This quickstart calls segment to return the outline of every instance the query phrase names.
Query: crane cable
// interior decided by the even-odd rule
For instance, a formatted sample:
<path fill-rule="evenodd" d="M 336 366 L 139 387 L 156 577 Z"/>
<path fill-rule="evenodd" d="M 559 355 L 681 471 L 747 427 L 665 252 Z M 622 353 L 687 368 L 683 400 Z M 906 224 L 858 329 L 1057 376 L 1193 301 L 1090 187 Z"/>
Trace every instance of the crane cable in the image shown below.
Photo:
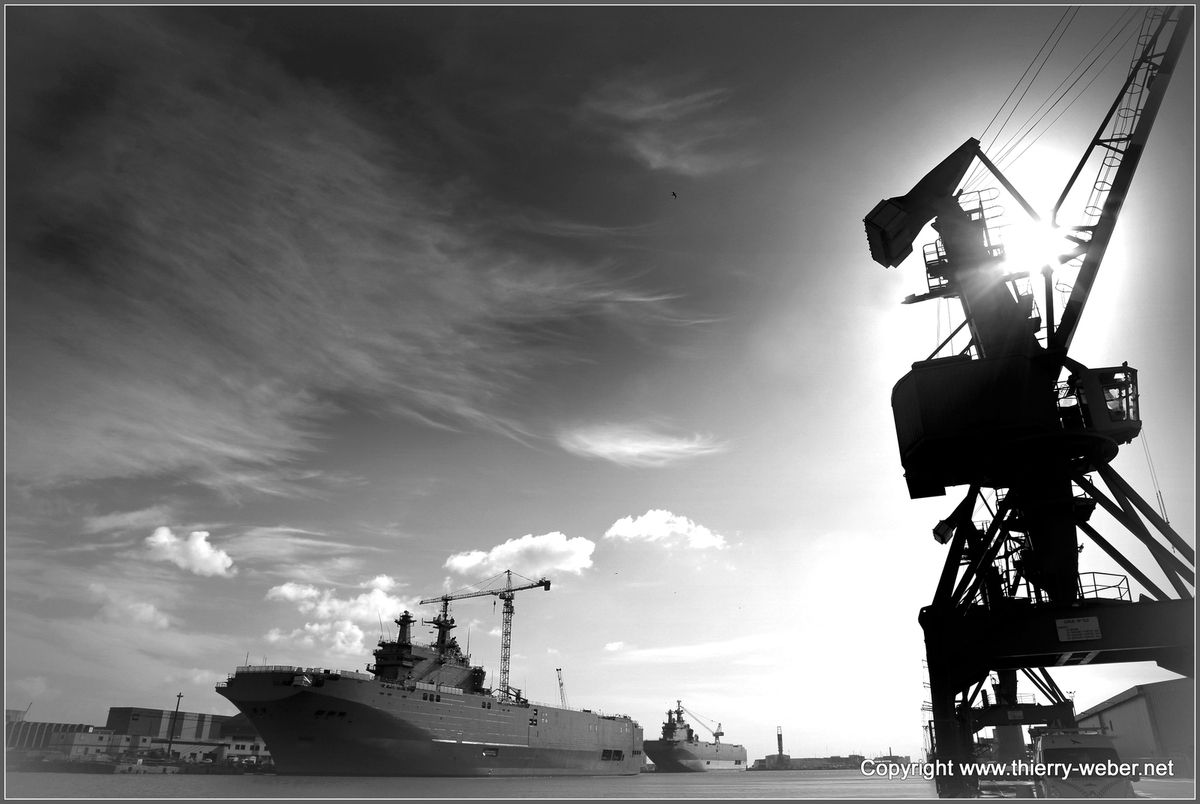
<path fill-rule="evenodd" d="M 1109 35 L 1119 24 L 1121 28 L 1127 27 L 1129 23 L 1125 18 L 1129 11 L 1123 11 L 1121 16 L 1084 55 L 1051 92 L 1042 103 L 1018 129 L 1018 133 L 1012 136 L 1004 146 L 1000 158 L 1011 152 L 1022 139 L 1029 135 L 1032 131 L 1067 94 L 1088 72 L 1103 53 L 1112 46 L 1111 38 L 1107 45 L 1102 45 L 1105 36 Z M 1065 91 L 1063 87 L 1077 71 L 1081 71 L 1079 75 Z M 1096 51 L 1098 47 L 1100 51 L 1087 66 L 1083 67 L 1085 61 Z M 1061 91 L 1057 99 L 1042 113 L 1043 108 Z M 1020 133 L 1026 126 L 1030 126 L 1029 131 L 1024 134 Z M 1041 117 L 1033 118 L 1041 111 Z"/>
<path fill-rule="evenodd" d="M 1075 19 L 1079 11 L 1078 6 L 1065 11 L 1062 17 L 1048 36 L 1046 41 L 1043 45 L 1042 50 L 1044 50 L 1046 45 L 1054 35 L 1057 30 L 1057 36 L 1054 41 L 1049 50 L 1045 51 L 1045 55 L 1038 66 L 1036 71 L 1030 79 L 1028 84 L 1022 92 L 1003 122 L 992 137 L 988 145 L 989 149 L 993 146 L 1010 121 L 1049 61 L 1050 57 L 1054 54 L 1066 33 Z M 1033 66 L 1034 62 L 1030 63 L 1022 77 L 1022 80 Z M 1066 18 L 1068 13 L 1070 13 L 1070 17 Z M 1000 114 L 998 109 L 996 117 Z M 1019 80 L 1017 86 L 1021 85 Z M 1057 29 L 1061 25 L 1061 30 Z M 1065 24 L 1062 22 L 1065 18 Z M 1043 52 L 1040 50 L 1039 55 Z"/>
<path fill-rule="evenodd" d="M 1108 41 L 1101 47 L 1092 60 L 1058 96 L 1030 126 L 1028 121 L 1018 130 L 1018 134 L 1013 136 L 1005 146 L 998 158 L 997 163 L 1004 161 L 1010 166 L 1066 112 L 1103 73 L 1115 57 L 1121 53 L 1133 34 L 1129 33 L 1119 45 L 1114 48 L 1114 43 L 1133 21 L 1132 14 L 1129 19 L 1123 20 L 1128 11 L 1123 13 L 1121 18 L 1106 31 L 1105 36 L 1120 24 L 1120 26 Z M 1111 51 L 1109 58 L 1100 69 L 1096 71 L 1091 79 L 1070 101 L 1045 129 L 1025 145 L 1024 149 L 1014 157 L 1010 155 L 1022 142 L 1031 136 L 1033 132 L 1095 66 L 1104 53 Z M 1098 42 L 1084 56 L 1077 65 L 1033 114 L 1037 115 L 1054 94 L 1058 92 L 1089 56 L 1096 50 L 1100 43 Z M 1019 133 L 1027 124 L 1030 128 L 1023 134 Z"/>
<path fill-rule="evenodd" d="M 1008 94 L 980 135 L 981 141 L 999 116 L 1014 94 L 1024 81 L 1040 58 L 1042 59 L 1041 64 L 1013 106 L 1005 120 L 997 130 L 988 146 L 990 148 L 1017 109 L 1056 47 L 1078 10 L 1068 8 L 1058 20 L 1039 50 Z M 1070 12 L 1072 16 L 1047 52 L 1046 47 Z M 968 187 L 972 182 L 976 172 L 982 169 L 978 164 L 972 170 L 967 182 Z M 1043 51 L 1046 51 L 1043 58 Z"/>
<path fill-rule="evenodd" d="M 1150 451 L 1145 425 L 1143 423 L 1140 434 L 1149 470 L 1151 481 L 1154 487 L 1160 513 L 1165 523 L 1169 525 L 1169 520 L 1165 508 L 1165 504 Z"/>
<path fill-rule="evenodd" d="M 1127 35 L 1118 48 L 1114 49 L 1105 64 L 1079 92 L 1059 113 L 1042 132 L 1027 143 L 1021 151 L 1009 160 L 1008 165 L 1013 164 L 1055 124 L 1065 113 L 1091 86 L 1104 72 L 1133 36 L 1132 32 Z M 1075 83 L 1082 79 L 1082 74 Z M 1049 114 L 1049 108 L 1045 114 Z M 1029 133 L 1032 134 L 1032 128 Z"/>
<path fill-rule="evenodd" d="M 1137 10 L 1127 9 L 1121 15 L 1105 32 L 1067 75 L 1030 116 L 1004 144 L 1001 148 L 1001 153 L 993 160 L 998 166 L 1003 161 L 1007 161 L 1006 167 L 1010 167 L 1017 159 L 1025 153 L 1032 144 L 1051 128 L 1100 76 L 1128 41 L 1128 35 L 1119 48 L 1113 48 L 1114 43 L 1124 30 L 1129 28 Z M 1091 79 L 1070 101 L 1046 128 L 1029 142 L 1025 142 L 1046 118 L 1068 95 L 1088 73 L 1092 71 L 1099 59 L 1111 49 L 1111 54 L 1100 70 L 1095 72 Z M 1042 65 L 1034 75 L 1035 79 L 1061 40 L 1066 31 L 1065 26 L 1055 41 L 1053 46 L 1042 61 Z M 980 168 L 973 172 L 967 183 L 968 188 L 979 183 L 984 178 Z M 992 139 L 989 148 L 999 139 L 1000 133 L 1011 119 L 1016 110 L 1016 105 Z M 1062 88 L 1082 66 L 1082 70 L 1066 89 Z M 1018 105 L 1032 86 L 1033 78 L 1029 85 L 1018 100 Z M 1024 143 L 1024 147 L 1016 156 L 1012 156 L 1013 151 Z M 1096 54 L 1087 65 L 1083 66 L 1085 61 L 1094 53 Z M 1074 20 L 1073 15 L 1067 24 Z M 1026 69 L 1026 75 L 1032 66 Z M 1055 36 L 1052 30 L 1051 37 Z M 1055 30 L 1059 27 L 1056 23 Z"/>
<path fill-rule="evenodd" d="M 709 724 L 710 720 L 701 716 L 687 708 L 680 705 L 680 708 L 699 722 L 712 734 L 716 737 L 716 732 Z M 721 724 L 718 722 L 718 730 Z"/>

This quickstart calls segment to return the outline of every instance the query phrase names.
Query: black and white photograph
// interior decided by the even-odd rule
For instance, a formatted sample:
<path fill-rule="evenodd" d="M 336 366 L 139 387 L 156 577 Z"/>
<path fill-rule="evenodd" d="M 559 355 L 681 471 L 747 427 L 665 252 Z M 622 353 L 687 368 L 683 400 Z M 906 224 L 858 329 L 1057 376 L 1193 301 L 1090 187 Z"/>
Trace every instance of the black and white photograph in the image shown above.
<path fill-rule="evenodd" d="M 12 4 L 5 4 L 5 458 L 4 595 L 5 799 L 180 800 L 1195 798 L 1196 112 L 1195 4 Z"/>

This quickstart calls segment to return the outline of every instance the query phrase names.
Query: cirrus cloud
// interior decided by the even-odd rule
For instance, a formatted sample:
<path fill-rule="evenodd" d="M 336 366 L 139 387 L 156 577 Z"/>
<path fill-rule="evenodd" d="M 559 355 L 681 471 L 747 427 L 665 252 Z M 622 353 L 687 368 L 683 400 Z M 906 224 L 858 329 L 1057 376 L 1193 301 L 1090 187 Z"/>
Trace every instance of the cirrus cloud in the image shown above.
<path fill-rule="evenodd" d="M 438 164 L 458 164 L 460 155 L 420 126 L 368 112 L 319 82 L 298 79 L 249 44 L 238 30 L 140 9 L 28 15 L 14 48 L 10 111 L 13 214 L 8 221 L 8 336 L 10 473 L 14 481 L 41 489 L 70 483 L 171 474 L 239 498 L 251 494 L 294 495 L 347 480 L 342 476 L 296 465 L 322 449 L 344 391 L 375 412 L 434 428 L 483 430 L 522 440 L 532 431 L 519 393 L 540 370 L 591 348 L 588 339 L 539 338 L 530 334 L 583 326 L 647 332 L 675 319 L 669 295 L 637 287 L 617 264 L 513 242 L 496 220 L 508 217 L 501 203 L 480 209 L 471 181 L 445 182 Z"/>
<path fill-rule="evenodd" d="M 748 126 L 746 115 L 725 109 L 733 95 L 729 90 L 718 87 L 689 88 L 687 79 L 651 80 L 647 75 L 627 75 L 605 83 L 584 100 L 581 109 L 583 117 L 610 131 L 624 150 L 651 169 L 687 176 L 703 176 L 754 164 L 756 159 L 739 145 Z"/>
<path fill-rule="evenodd" d="M 602 424 L 560 431 L 557 439 L 560 446 L 568 452 L 585 457 L 600 458 L 623 466 L 644 467 L 661 467 L 684 460 L 725 451 L 725 445 L 706 435 L 694 434 L 683 436 L 661 432 L 639 424 Z"/>

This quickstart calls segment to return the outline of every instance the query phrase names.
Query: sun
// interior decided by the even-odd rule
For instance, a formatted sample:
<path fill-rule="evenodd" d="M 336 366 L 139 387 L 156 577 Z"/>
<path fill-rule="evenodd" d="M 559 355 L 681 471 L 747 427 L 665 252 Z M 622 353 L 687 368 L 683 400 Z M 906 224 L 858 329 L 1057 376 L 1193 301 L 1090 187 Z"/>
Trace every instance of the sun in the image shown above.
<path fill-rule="evenodd" d="M 1070 254 L 1075 245 L 1066 237 L 1071 232 L 1056 227 L 1044 220 L 1038 221 L 1027 218 L 1015 221 L 1001 229 L 1001 238 L 1004 248 L 1006 265 L 1011 272 L 1027 272 L 1031 276 L 1040 273 L 1046 265 L 1057 271 L 1064 256 Z"/>
<path fill-rule="evenodd" d="M 1054 309 L 1061 311 L 1075 283 L 1081 259 L 1070 259 L 1068 255 L 1078 254 L 1079 239 L 1086 241 L 1088 235 L 1079 233 L 1074 227 L 1095 224 L 1095 216 L 1089 205 L 1097 168 L 1091 158 L 1083 167 L 1068 192 L 1064 192 L 1082 153 L 1076 153 L 1059 143 L 1043 142 L 1001 167 L 1007 180 L 1033 210 L 1036 218 L 1023 208 L 1019 200 L 1004 188 L 998 187 L 997 216 L 988 224 L 995 227 L 997 238 L 1004 248 L 1004 269 L 1011 274 L 1025 274 L 1034 285 L 1047 265 L 1053 270 Z M 1104 261 L 1120 264 L 1122 254 L 1110 243 Z M 1054 207 L 1064 196 L 1056 214 Z"/>

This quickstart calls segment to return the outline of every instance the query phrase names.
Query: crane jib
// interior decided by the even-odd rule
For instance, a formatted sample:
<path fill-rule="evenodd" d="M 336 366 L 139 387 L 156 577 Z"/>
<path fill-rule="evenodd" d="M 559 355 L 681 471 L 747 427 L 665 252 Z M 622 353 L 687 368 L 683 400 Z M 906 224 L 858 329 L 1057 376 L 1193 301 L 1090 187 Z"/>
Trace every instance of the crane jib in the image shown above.
<path fill-rule="evenodd" d="M 1156 39 L 1170 19 L 1164 15 L 1154 38 L 1146 45 L 1117 101 L 1089 147 L 1089 151 L 1102 145 L 1118 155 L 1119 163 L 1111 180 L 1099 218 L 1086 245 L 1082 264 L 1054 336 L 1052 347 L 1068 350 L 1087 301 L 1151 130 L 1193 22 L 1194 8 L 1185 5 L 1179 9 L 1179 15 L 1167 47 L 1158 55 L 1152 52 Z M 1145 89 L 1141 107 L 1135 116 L 1137 121 L 1132 131 L 1123 139 L 1125 148 L 1114 150 L 1114 139 L 1105 140 L 1102 133 L 1109 119 L 1115 115 L 1122 98 L 1134 83 L 1133 77 L 1142 70 L 1146 72 Z M 1078 167 L 1072 181 L 1079 175 Z M 1069 193 L 1070 184 L 1063 194 Z"/>
<path fill-rule="evenodd" d="M 424 621 L 434 625 L 438 630 L 437 647 L 439 654 L 446 650 L 448 631 L 454 627 L 454 621 L 449 616 L 449 605 L 451 601 L 488 596 L 494 596 L 504 601 L 502 620 L 500 670 L 498 690 L 502 696 L 520 698 L 520 690 L 513 690 L 509 685 L 509 675 L 511 651 L 511 629 L 514 610 L 513 601 L 515 592 L 537 588 L 550 591 L 551 581 L 544 577 L 522 585 L 514 586 L 512 582 L 513 571 L 509 570 L 505 573 L 505 587 L 496 589 L 476 590 L 468 592 L 445 594 L 437 597 L 421 599 L 419 604 L 442 603 L 442 611 L 431 621 Z"/>

